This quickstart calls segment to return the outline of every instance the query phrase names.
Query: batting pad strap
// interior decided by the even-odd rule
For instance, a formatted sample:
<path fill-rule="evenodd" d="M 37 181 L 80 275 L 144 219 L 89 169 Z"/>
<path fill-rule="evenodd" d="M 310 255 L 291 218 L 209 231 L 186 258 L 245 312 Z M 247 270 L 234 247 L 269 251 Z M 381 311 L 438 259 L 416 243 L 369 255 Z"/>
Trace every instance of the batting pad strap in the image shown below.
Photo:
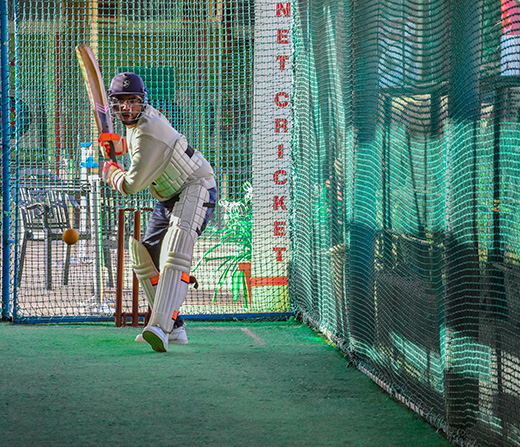
<path fill-rule="evenodd" d="M 195 150 L 188 144 L 186 149 L 185 152 L 188 156 L 188 157 L 192 158 L 195 152 Z"/>
<path fill-rule="evenodd" d="M 182 272 L 181 275 L 181 281 L 182 281 L 188 284 L 190 283 L 190 275 L 188 273 Z"/>
<path fill-rule="evenodd" d="M 160 275 L 157 275 L 155 276 L 151 278 L 150 277 L 150 282 L 152 286 L 156 286 L 158 284 L 160 277 Z"/>
<path fill-rule="evenodd" d="M 182 281 L 188 284 L 193 284 L 194 288 L 197 289 L 199 285 L 197 280 L 195 276 L 189 274 L 184 272 L 182 272 L 181 277 L 181 281 Z"/>

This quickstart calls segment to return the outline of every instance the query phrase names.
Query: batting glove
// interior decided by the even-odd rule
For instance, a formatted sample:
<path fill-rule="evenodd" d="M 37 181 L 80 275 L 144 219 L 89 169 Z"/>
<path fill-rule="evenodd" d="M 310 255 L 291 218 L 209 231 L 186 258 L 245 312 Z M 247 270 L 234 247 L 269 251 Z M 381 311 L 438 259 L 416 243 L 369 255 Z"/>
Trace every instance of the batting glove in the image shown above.
<path fill-rule="evenodd" d="M 124 172 L 122 168 L 116 163 L 112 161 L 108 161 L 103 164 L 102 177 L 101 175 L 103 181 L 112 186 L 112 190 L 117 190 L 125 196 L 127 196 L 123 189 L 124 176 Z"/>
<path fill-rule="evenodd" d="M 105 158 L 110 158 L 110 144 L 113 144 L 116 157 L 124 156 L 128 151 L 127 143 L 126 138 L 123 138 L 119 135 L 114 133 L 101 133 L 98 138 L 99 144 Z"/>

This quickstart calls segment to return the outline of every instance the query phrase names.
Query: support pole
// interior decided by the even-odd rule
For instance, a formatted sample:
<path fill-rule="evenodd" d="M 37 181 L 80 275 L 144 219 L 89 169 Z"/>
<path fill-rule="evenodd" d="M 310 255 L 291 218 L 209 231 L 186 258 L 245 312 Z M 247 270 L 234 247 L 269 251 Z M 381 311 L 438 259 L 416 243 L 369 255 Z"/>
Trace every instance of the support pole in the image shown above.
<path fill-rule="evenodd" d="M 123 324 L 122 317 L 123 287 L 124 283 L 124 241 L 125 211 L 130 209 L 119 209 L 118 213 L 117 252 L 117 267 L 116 290 L 115 326 L 120 328 Z"/>
<path fill-rule="evenodd" d="M 9 113 L 9 59 L 8 55 L 9 51 L 8 24 L 8 0 L 0 0 L 1 32 L 1 85 L 2 147 L 2 156 L 1 160 L 2 176 L 2 185 L 1 189 L 2 195 L 2 305 L 1 320 L 9 319 L 10 305 L 10 244 L 11 246 L 10 233 L 11 226 L 10 219 L 10 132 Z"/>
<path fill-rule="evenodd" d="M 139 282 L 134 271 L 132 274 L 132 326 L 139 326 Z M 134 232 L 133 236 L 136 240 L 140 241 L 140 229 L 141 215 L 141 211 L 137 209 L 134 213 Z"/>
<path fill-rule="evenodd" d="M 96 307 L 97 311 L 102 312 L 109 312 L 108 304 L 105 299 L 103 275 L 103 250 L 102 246 L 103 242 L 102 236 L 101 213 L 100 195 L 101 181 L 100 177 L 96 175 L 92 175 L 89 180 L 91 185 L 90 203 L 91 213 L 91 231 L 94 244 L 94 262 L 95 270 L 94 295 L 92 301 Z"/>

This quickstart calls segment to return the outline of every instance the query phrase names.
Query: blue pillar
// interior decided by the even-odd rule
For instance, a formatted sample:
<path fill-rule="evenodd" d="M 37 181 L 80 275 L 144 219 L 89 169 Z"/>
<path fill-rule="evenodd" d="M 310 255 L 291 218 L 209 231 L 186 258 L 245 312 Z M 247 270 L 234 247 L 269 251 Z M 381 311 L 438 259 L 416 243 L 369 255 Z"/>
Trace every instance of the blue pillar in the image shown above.
<path fill-rule="evenodd" d="M 1 160 L 2 176 L 2 185 L 1 189 L 2 195 L 2 312 L 1 319 L 8 319 L 10 307 L 10 196 L 10 148 L 9 98 L 9 69 L 8 4 L 7 0 L 0 0 L 1 36 L 1 94 L 2 130 L 1 134 L 2 138 L 2 156 Z"/>

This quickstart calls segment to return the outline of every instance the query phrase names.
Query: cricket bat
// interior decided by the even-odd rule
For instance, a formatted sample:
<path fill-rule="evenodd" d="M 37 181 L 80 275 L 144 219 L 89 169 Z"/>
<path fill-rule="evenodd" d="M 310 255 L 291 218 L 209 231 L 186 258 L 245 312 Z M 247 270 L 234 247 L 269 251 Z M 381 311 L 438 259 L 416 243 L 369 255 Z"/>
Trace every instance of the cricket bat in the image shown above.
<path fill-rule="evenodd" d="M 102 76 L 95 56 L 91 48 L 85 44 L 81 44 L 76 47 L 76 53 L 81 69 L 82 74 L 85 81 L 87 91 L 93 110 L 95 121 L 100 134 L 108 133 L 109 134 L 114 134 L 113 125 L 110 113 L 106 91 Z M 117 162 L 113 143 L 109 141 L 109 155 L 112 161 Z"/>

